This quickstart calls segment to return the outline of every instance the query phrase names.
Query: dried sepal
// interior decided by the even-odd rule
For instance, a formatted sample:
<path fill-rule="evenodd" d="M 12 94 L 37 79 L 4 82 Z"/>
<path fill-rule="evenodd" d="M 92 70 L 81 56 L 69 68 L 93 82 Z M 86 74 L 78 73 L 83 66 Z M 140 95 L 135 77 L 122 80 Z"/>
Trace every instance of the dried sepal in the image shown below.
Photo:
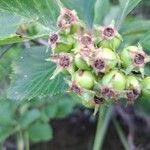
<path fill-rule="evenodd" d="M 95 116 L 99 110 L 100 106 L 104 103 L 104 99 L 99 97 L 95 96 L 93 100 L 94 106 L 94 111 L 93 115 Z"/>
<path fill-rule="evenodd" d="M 144 68 L 146 63 L 150 61 L 150 57 L 144 52 L 141 46 L 135 47 L 137 46 L 130 46 L 126 48 L 122 51 L 121 56 L 123 66 L 126 68 L 126 72 L 125 70 L 126 74 L 132 73 L 130 72 L 132 71 L 140 71 L 142 75 L 143 78 L 144 76 Z"/>
<path fill-rule="evenodd" d="M 93 54 L 95 50 L 94 48 L 82 47 L 84 48 L 81 48 L 79 53 L 81 58 L 84 60 L 85 60 L 85 61 L 89 66 L 90 64 L 90 60 L 92 59 L 93 55 Z"/>
<path fill-rule="evenodd" d="M 133 105 L 135 102 L 139 97 L 141 93 L 140 90 L 134 88 L 132 89 L 131 89 L 126 92 L 127 104 L 128 105 Z"/>
<path fill-rule="evenodd" d="M 131 56 L 133 63 L 133 64 L 135 68 L 139 68 L 144 67 L 147 62 L 150 61 L 149 58 L 149 56 L 141 49 L 137 49 L 137 51 L 135 51 L 131 52 Z"/>
<path fill-rule="evenodd" d="M 104 73 L 108 72 L 108 71 L 116 66 L 118 62 L 118 58 L 116 54 L 112 51 L 108 49 L 104 48 L 98 48 L 100 49 L 95 49 L 95 52 L 94 50 L 93 55 L 91 61 L 91 65 L 93 69 L 97 75 L 100 73 Z"/>
<path fill-rule="evenodd" d="M 112 24 L 108 26 L 102 26 L 98 28 L 97 27 L 95 32 L 97 33 L 95 33 L 97 37 L 96 45 L 97 47 L 101 47 L 108 48 L 114 51 L 119 47 L 122 41 L 122 37 L 121 36 L 115 28 L 113 24 Z"/>
<path fill-rule="evenodd" d="M 56 54 L 52 55 L 49 59 L 45 59 L 48 61 L 54 62 L 56 65 L 57 66 L 54 72 L 53 73 L 53 74 L 50 79 L 52 80 L 53 79 L 63 70 L 67 70 L 71 75 L 74 73 L 73 65 L 72 67 L 73 58 L 70 54 L 66 53 L 58 53 L 60 54 Z"/>
<path fill-rule="evenodd" d="M 133 103 L 137 100 L 141 93 L 141 86 L 139 81 L 135 76 L 131 75 L 129 76 L 127 76 L 126 79 L 126 95 L 125 96 L 127 100 L 127 105 L 130 105 L 135 104 Z"/>
<path fill-rule="evenodd" d="M 78 20 L 77 14 L 75 10 L 70 10 L 66 8 L 62 8 L 61 11 L 60 17 L 59 15 L 57 22 L 59 28 L 60 27 L 62 29 L 64 29 L 70 27 L 72 25 L 77 23 L 79 19 Z"/>
<path fill-rule="evenodd" d="M 114 27 L 113 25 L 111 25 L 104 27 L 100 27 L 101 38 L 104 40 L 111 40 L 115 38 L 117 36 L 118 32 Z"/>
<path fill-rule="evenodd" d="M 78 95 L 79 96 L 81 96 L 84 90 L 84 89 L 77 84 L 75 80 L 72 79 L 72 81 L 70 81 L 66 79 L 65 80 L 65 81 L 68 85 L 69 87 L 68 92 L 72 92 Z"/>
<path fill-rule="evenodd" d="M 101 96 L 107 100 L 112 100 L 113 102 L 117 102 L 118 98 L 118 94 L 117 91 L 114 90 L 113 87 L 109 86 L 103 86 L 100 90 L 100 92 Z"/>
<path fill-rule="evenodd" d="M 94 47 L 95 37 L 94 39 L 93 35 L 85 33 L 83 34 L 79 34 L 78 36 L 78 40 L 81 47 L 86 47 L 93 48 Z"/>
<path fill-rule="evenodd" d="M 56 48 L 57 42 L 58 42 L 60 38 L 59 39 L 59 34 L 56 32 L 57 33 L 53 33 L 53 34 L 49 36 L 48 42 L 48 46 L 52 49 L 52 51 Z"/>

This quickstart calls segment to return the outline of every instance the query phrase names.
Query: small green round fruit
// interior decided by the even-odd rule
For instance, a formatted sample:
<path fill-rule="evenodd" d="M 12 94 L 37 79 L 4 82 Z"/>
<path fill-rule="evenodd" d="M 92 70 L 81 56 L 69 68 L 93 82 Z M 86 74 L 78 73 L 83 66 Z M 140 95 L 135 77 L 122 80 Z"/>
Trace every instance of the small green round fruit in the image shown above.
<path fill-rule="evenodd" d="M 135 76 L 130 76 L 132 75 L 126 77 L 126 89 L 135 89 L 139 90 L 140 88 L 140 84 L 138 80 Z"/>
<path fill-rule="evenodd" d="M 55 49 L 53 50 L 58 53 L 61 52 L 70 52 L 72 48 L 72 44 L 60 43 L 62 42 L 58 43 L 57 44 L 57 45 Z"/>
<path fill-rule="evenodd" d="M 102 48 L 98 49 L 95 53 L 95 57 L 93 59 L 92 66 L 95 72 L 98 73 L 105 73 L 109 71 L 111 70 L 109 69 L 113 69 L 117 64 L 119 62 L 116 54 L 111 50 L 107 48 Z"/>
<path fill-rule="evenodd" d="M 81 28 L 81 24 L 77 23 L 72 25 L 71 24 L 70 33 L 70 34 L 74 34 L 75 33 Z"/>
<path fill-rule="evenodd" d="M 93 74 L 89 71 L 77 71 L 76 73 L 75 71 L 75 75 L 74 79 L 78 85 L 79 84 L 82 88 L 88 89 L 92 89 L 94 85 L 95 78 Z"/>
<path fill-rule="evenodd" d="M 144 78 L 142 82 L 141 83 L 142 89 L 142 93 L 143 97 L 148 98 L 146 99 L 150 99 L 150 76 L 149 76 L 145 78 Z"/>
<path fill-rule="evenodd" d="M 102 52 L 102 56 L 106 61 L 106 65 L 108 66 L 107 70 L 109 70 L 113 68 L 117 65 L 118 61 L 116 54 L 114 52 L 107 48 L 103 48 Z"/>
<path fill-rule="evenodd" d="M 101 47 L 99 46 L 106 48 L 108 48 L 114 50 L 118 49 L 122 41 L 121 39 L 121 35 L 117 35 L 119 36 L 114 38 L 115 39 L 109 40 L 105 40 L 105 39 L 99 42 L 98 46 Z"/>
<path fill-rule="evenodd" d="M 127 102 L 130 106 L 130 104 L 134 104 L 135 100 L 137 100 L 139 97 L 141 93 L 141 89 L 140 84 L 136 77 L 134 76 L 130 76 L 132 75 L 126 77 L 126 94 Z"/>
<path fill-rule="evenodd" d="M 60 38 L 61 40 L 56 43 L 56 47 L 55 47 L 54 51 L 58 53 L 62 52 L 66 52 L 67 53 L 71 52 L 72 49 L 75 41 L 72 36 L 66 36 L 68 37 L 62 36 L 60 36 Z"/>
<path fill-rule="evenodd" d="M 80 98 L 81 98 L 81 102 L 85 107 L 90 108 L 94 108 L 95 104 L 94 106 L 94 100 L 93 102 L 94 98 L 93 94 L 86 92 L 84 92 Z"/>
<path fill-rule="evenodd" d="M 81 58 L 79 54 L 78 53 L 75 57 L 75 64 L 79 69 L 84 70 L 90 70 L 90 68 L 85 61 Z"/>
<path fill-rule="evenodd" d="M 108 86 L 106 85 L 110 86 L 108 85 L 112 86 L 113 89 L 119 91 L 126 89 L 125 88 L 126 83 L 126 79 L 123 73 L 122 73 L 117 70 L 113 70 L 108 73 L 109 74 L 104 75 L 104 78 L 103 76 L 101 83 L 102 81 L 102 86 Z"/>
<path fill-rule="evenodd" d="M 131 53 L 134 52 L 136 52 L 138 48 L 135 46 L 130 46 L 124 49 L 123 50 L 121 53 L 120 57 L 122 62 L 123 67 L 127 68 L 132 65 L 133 65 L 133 61 L 131 57 Z"/>
<path fill-rule="evenodd" d="M 147 56 L 140 45 L 138 47 L 134 46 L 130 46 L 126 48 L 122 51 L 121 56 L 122 65 L 126 70 L 126 74 L 128 74 L 133 71 L 140 72 L 142 76 L 143 79 L 144 77 L 144 68 L 145 64 L 149 61 L 149 56 Z"/>

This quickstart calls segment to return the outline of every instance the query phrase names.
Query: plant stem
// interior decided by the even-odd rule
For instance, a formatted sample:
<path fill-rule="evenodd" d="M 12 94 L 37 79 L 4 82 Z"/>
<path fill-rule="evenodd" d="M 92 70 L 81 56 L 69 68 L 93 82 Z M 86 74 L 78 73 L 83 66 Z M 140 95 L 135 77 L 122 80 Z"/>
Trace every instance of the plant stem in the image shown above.
<path fill-rule="evenodd" d="M 111 106 L 108 110 L 107 112 L 107 106 L 103 105 L 100 109 L 99 111 L 99 115 L 97 127 L 95 138 L 94 143 L 93 150 L 100 150 L 102 149 L 102 145 L 104 140 L 105 134 L 107 130 L 108 126 L 111 116 L 111 109 L 112 111 Z"/>
<path fill-rule="evenodd" d="M 118 134 L 121 141 L 125 150 L 129 150 L 130 148 L 126 138 L 120 125 L 115 118 L 114 120 L 113 118 L 113 122 Z"/>
<path fill-rule="evenodd" d="M 19 150 L 29 150 L 30 149 L 29 146 L 30 146 L 29 141 L 29 136 L 27 132 L 25 131 L 19 130 L 17 137 L 18 149 Z"/>
<path fill-rule="evenodd" d="M 30 149 L 29 136 L 27 132 L 25 130 L 24 135 L 24 140 L 25 146 L 25 150 L 29 150 Z"/>
<path fill-rule="evenodd" d="M 24 143 L 23 136 L 21 131 L 19 131 L 17 135 L 17 149 L 20 150 L 24 150 Z"/>

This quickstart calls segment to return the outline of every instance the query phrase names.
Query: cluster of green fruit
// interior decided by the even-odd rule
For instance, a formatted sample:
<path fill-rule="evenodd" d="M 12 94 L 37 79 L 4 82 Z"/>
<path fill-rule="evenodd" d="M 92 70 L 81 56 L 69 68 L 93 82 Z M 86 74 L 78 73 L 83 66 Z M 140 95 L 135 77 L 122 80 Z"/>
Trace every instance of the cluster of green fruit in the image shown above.
<path fill-rule="evenodd" d="M 50 79 L 54 79 L 56 75 L 62 72 L 65 74 L 65 79 L 69 86 L 70 91 L 74 92 L 81 98 L 81 102 L 87 107 L 92 108 L 98 108 L 102 104 L 106 102 L 117 102 L 119 99 L 124 98 L 127 100 L 127 104 L 132 104 L 142 95 L 150 97 L 150 77 L 146 77 L 144 80 L 144 67 L 146 63 L 150 60 L 150 57 L 145 53 L 140 45 L 136 46 L 130 46 L 123 49 L 121 53 L 116 53 L 122 41 L 122 37 L 115 28 L 113 24 L 106 27 L 101 27 L 95 26 L 93 30 L 89 31 L 83 23 L 79 19 L 75 11 L 63 8 L 60 15 L 58 19 L 58 25 L 59 31 L 49 36 L 49 46 L 52 50 L 52 54 L 49 60 L 56 63 L 57 67 Z"/>

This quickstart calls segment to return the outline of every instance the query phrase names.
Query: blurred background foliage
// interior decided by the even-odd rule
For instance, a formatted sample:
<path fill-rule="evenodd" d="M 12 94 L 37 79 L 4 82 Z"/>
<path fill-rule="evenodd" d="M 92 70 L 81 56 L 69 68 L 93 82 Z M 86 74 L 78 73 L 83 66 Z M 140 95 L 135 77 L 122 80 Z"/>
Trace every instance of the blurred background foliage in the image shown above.
<path fill-rule="evenodd" d="M 59 14 L 59 9 L 55 0 L 18 0 L 0 0 L 0 136 L 1 150 L 9 138 L 13 137 L 18 148 L 18 150 L 23 150 L 23 146 L 28 150 L 30 143 L 36 143 L 48 141 L 53 139 L 53 129 L 50 123 L 50 120 L 64 118 L 74 111 L 74 107 L 80 105 L 76 97 L 73 95 L 65 93 L 67 86 L 63 83 L 61 74 L 52 82 L 48 81 L 55 67 L 55 66 L 44 60 L 50 55 L 46 53 L 47 45 L 47 39 L 49 35 L 57 30 L 56 21 Z M 131 44 L 136 44 L 139 42 L 144 48 L 147 53 L 150 54 L 150 7 L 150 0 L 93 0 L 61 0 L 64 5 L 68 8 L 76 10 L 79 16 L 87 25 L 89 29 L 95 24 L 108 25 L 113 20 L 115 20 L 116 25 L 123 37 L 124 41 L 120 49 Z M 141 115 L 147 117 L 150 112 L 150 101 L 146 99 L 140 99 L 135 105 L 135 111 Z M 116 128 L 120 136 L 119 136 L 125 149 L 126 146 L 124 135 L 116 122 Z M 150 63 L 145 67 L 146 75 L 150 75 Z M 109 124 L 108 120 L 106 123 Z"/>

